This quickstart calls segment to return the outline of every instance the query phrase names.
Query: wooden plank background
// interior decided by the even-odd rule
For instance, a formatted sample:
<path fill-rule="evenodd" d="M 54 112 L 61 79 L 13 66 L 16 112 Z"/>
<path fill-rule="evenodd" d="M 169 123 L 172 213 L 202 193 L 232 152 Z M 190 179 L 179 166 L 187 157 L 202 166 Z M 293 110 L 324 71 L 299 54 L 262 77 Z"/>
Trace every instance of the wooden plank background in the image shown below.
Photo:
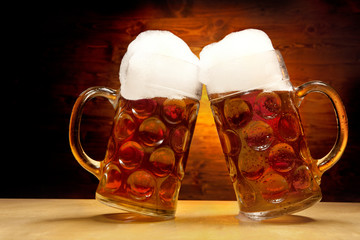
<path fill-rule="evenodd" d="M 184 40 L 196 55 L 208 44 L 220 40 L 231 32 L 251 28 L 261 29 L 269 35 L 275 48 L 281 51 L 294 86 L 313 80 L 321 80 L 330 84 L 339 92 L 347 109 L 350 133 L 348 146 L 340 162 L 324 175 L 321 184 L 325 201 L 360 201 L 359 185 L 360 177 L 358 154 L 360 150 L 359 139 L 360 130 L 357 120 L 359 110 L 360 64 L 360 3 L 354 0 L 274 1 L 238 1 L 172 0 L 166 1 L 136 0 L 126 5 L 100 2 L 92 5 L 88 3 L 78 6 L 55 3 L 42 5 L 14 6 L 5 9 L 8 29 L 4 36 L 6 43 L 2 46 L 6 55 L 5 72 L 9 73 L 3 81 L 11 84 L 6 90 L 5 115 L 10 131 L 4 128 L 6 143 L 4 149 L 2 184 L 1 197 L 93 198 L 98 180 L 79 166 L 72 156 L 68 142 L 68 127 L 71 110 L 78 95 L 87 88 L 94 86 L 120 87 L 118 77 L 119 65 L 128 45 L 140 32 L 150 29 L 169 30 Z M 180 199 L 235 199 L 206 95 L 204 90 L 187 167 L 180 194 Z M 336 127 L 335 117 L 330 101 L 322 95 L 312 94 L 301 104 L 301 114 L 312 155 L 318 159 L 328 152 L 335 141 Z M 91 157 L 101 160 L 104 156 L 114 112 L 111 106 L 105 100 L 97 99 L 86 105 L 81 131 L 84 147 Z"/>

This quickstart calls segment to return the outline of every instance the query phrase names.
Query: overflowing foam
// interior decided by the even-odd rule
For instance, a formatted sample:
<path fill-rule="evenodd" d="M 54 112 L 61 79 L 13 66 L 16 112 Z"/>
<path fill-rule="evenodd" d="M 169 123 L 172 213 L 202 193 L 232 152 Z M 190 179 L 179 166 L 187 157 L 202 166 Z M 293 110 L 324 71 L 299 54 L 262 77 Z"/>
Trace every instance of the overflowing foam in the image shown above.
<path fill-rule="evenodd" d="M 231 33 L 219 42 L 208 45 L 200 52 L 200 81 L 207 86 L 207 90 L 208 94 L 219 93 L 223 93 L 235 91 L 246 91 L 254 89 L 275 90 L 291 90 L 292 86 L 288 80 L 287 72 L 280 55 L 274 49 L 270 39 L 263 31 L 254 29 L 248 29 L 242 31 Z"/>
<path fill-rule="evenodd" d="M 201 88 L 202 84 L 198 81 L 199 64 L 199 60 L 191 51 L 187 44 L 182 40 L 173 34 L 167 31 L 153 30 L 149 30 L 138 35 L 135 40 L 130 43 L 121 63 L 120 68 L 121 95 L 127 99 L 132 100 L 157 97 L 176 98 L 180 98 L 189 97 L 195 99 L 200 99 L 201 95 Z"/>

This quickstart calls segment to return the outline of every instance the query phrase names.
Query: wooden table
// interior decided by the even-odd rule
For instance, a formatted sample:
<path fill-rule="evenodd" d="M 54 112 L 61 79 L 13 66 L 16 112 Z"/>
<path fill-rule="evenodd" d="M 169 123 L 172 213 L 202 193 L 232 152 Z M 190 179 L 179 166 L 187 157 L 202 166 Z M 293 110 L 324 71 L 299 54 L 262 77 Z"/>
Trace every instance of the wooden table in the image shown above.
<path fill-rule="evenodd" d="M 88 240 L 95 239 L 109 240 L 120 239 L 148 239 L 152 240 L 169 239 L 244 239 L 248 240 L 255 239 L 276 239 L 280 240 L 299 239 L 324 239 L 328 240 L 337 239 L 360 239 L 360 203 L 320 203 L 308 209 L 296 214 L 259 222 L 255 222 L 237 218 L 238 207 L 236 201 L 179 201 L 176 218 L 172 220 L 162 221 L 156 221 L 152 218 L 136 215 L 105 206 L 93 200 L 33 199 L 0 199 L 0 239 L 4 240 L 17 239 L 44 239 L 48 240 L 57 239 L 84 239 Z"/>

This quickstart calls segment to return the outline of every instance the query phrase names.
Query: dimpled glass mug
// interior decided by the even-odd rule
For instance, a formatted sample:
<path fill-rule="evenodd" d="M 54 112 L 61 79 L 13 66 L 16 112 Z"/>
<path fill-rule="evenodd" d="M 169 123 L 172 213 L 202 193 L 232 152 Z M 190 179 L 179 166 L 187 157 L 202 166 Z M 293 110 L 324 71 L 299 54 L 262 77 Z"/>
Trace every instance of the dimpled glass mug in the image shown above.
<path fill-rule="evenodd" d="M 273 50 L 272 45 L 266 34 L 258 30 L 245 30 L 233 34 L 221 41 L 218 46 L 211 46 L 201 52 L 200 59 L 202 70 L 201 81 L 206 84 L 213 114 L 221 144 L 240 209 L 240 214 L 254 220 L 260 220 L 272 218 L 302 210 L 318 202 L 322 197 L 319 185 L 322 174 L 339 160 L 346 146 L 348 135 L 347 117 L 342 101 L 334 89 L 320 81 L 308 82 L 296 88 L 292 87 L 285 65 L 279 51 Z M 338 125 L 338 135 L 334 146 L 326 156 L 320 159 L 313 159 L 310 154 L 305 137 L 298 109 L 303 98 L 310 92 L 320 92 L 329 97 L 334 107 Z M 219 50 L 223 55 L 227 50 L 220 47 L 227 45 L 231 46 L 231 42 L 238 44 L 243 44 L 244 49 L 238 50 L 243 56 L 238 57 L 236 51 L 230 47 L 229 56 L 219 56 Z M 211 61 L 215 54 L 220 59 L 219 63 Z M 255 50 L 252 54 L 249 45 L 254 45 Z"/>
<path fill-rule="evenodd" d="M 117 91 L 104 87 L 89 88 L 80 95 L 74 106 L 70 122 L 70 128 L 69 132 L 71 148 L 76 159 L 84 168 L 93 174 L 100 180 L 96 193 L 96 198 L 101 202 L 107 205 L 129 211 L 167 219 L 173 218 L 175 214 L 178 195 L 183 177 L 199 106 L 199 100 L 201 96 L 201 84 L 198 80 L 198 59 L 182 41 L 167 31 L 146 31 L 138 36 L 129 46 L 120 66 L 121 91 Z M 104 97 L 108 99 L 116 111 L 104 161 L 95 161 L 84 152 L 80 140 L 80 127 L 81 117 L 85 104 L 94 97 Z"/>

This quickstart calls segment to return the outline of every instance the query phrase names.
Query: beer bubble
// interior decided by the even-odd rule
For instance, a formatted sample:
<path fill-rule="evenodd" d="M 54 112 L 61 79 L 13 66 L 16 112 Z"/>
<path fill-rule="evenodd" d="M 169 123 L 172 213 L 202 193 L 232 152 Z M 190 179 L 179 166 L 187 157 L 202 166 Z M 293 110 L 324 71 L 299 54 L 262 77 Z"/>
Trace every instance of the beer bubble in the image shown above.
<path fill-rule="evenodd" d="M 196 120 L 198 113 L 199 107 L 199 103 L 195 103 L 190 109 L 189 111 L 188 118 L 188 123 L 191 124 Z"/>
<path fill-rule="evenodd" d="M 239 136 L 234 131 L 230 130 L 229 129 L 224 131 L 221 129 L 219 129 L 219 137 L 222 147 L 224 153 L 229 155 L 232 156 L 239 154 L 241 147 L 241 142 Z"/>
<path fill-rule="evenodd" d="M 127 183 L 130 187 L 128 190 L 131 197 L 135 199 L 136 200 L 145 200 L 149 198 L 153 195 L 155 188 L 156 183 L 154 178 L 151 175 L 151 174 L 146 171 L 142 170 L 138 171 L 136 171 L 131 174 L 128 178 Z"/>
<path fill-rule="evenodd" d="M 177 193 L 180 186 L 179 180 L 175 178 L 171 176 L 170 176 L 162 182 L 162 183 L 159 190 L 159 194 L 161 201 L 165 204 L 169 204 L 169 205 L 173 204 L 177 197 Z"/>
<path fill-rule="evenodd" d="M 301 138 L 300 141 L 300 150 L 299 154 L 301 158 L 305 163 L 310 165 L 312 161 L 311 153 L 310 152 L 306 142 L 304 138 Z"/>
<path fill-rule="evenodd" d="M 164 123 L 159 119 L 155 117 L 150 117 L 142 122 L 139 128 L 139 136 L 143 143 L 148 146 L 157 146 L 161 144 L 164 141 L 166 133 L 166 127 Z"/>
<path fill-rule="evenodd" d="M 250 107 L 247 102 L 243 100 L 240 98 L 229 98 L 225 100 L 224 109 L 224 114 L 225 118 L 232 128 L 239 128 L 244 126 L 251 120 L 252 116 L 252 112 Z"/>
<path fill-rule="evenodd" d="M 236 179 L 237 175 L 237 170 L 233 160 L 232 161 L 232 157 L 227 156 L 225 157 L 226 159 L 226 163 L 228 170 L 231 181 L 234 183 Z"/>
<path fill-rule="evenodd" d="M 300 133 L 299 121 L 297 117 L 290 113 L 288 113 L 281 116 L 281 117 L 278 124 L 278 128 L 280 136 L 285 140 L 290 141 L 294 141 L 299 137 Z"/>
<path fill-rule="evenodd" d="M 262 92 L 256 97 L 256 101 L 254 105 L 254 109 L 257 114 L 265 119 L 270 119 L 274 118 L 278 115 L 281 110 L 281 100 L 279 96 L 276 93 L 272 92 Z"/>
<path fill-rule="evenodd" d="M 282 202 L 285 198 L 289 190 L 289 185 L 285 178 L 279 174 L 272 172 L 270 172 L 264 176 L 261 180 L 260 185 L 259 187 L 263 198 L 267 201 L 271 202 L 272 203 L 278 203 Z"/>
<path fill-rule="evenodd" d="M 236 192 L 237 192 L 240 203 L 245 207 L 250 207 L 255 204 L 256 199 L 256 195 L 254 190 L 252 186 L 245 180 L 238 180 L 235 184 Z"/>
<path fill-rule="evenodd" d="M 312 186 L 312 178 L 310 169 L 306 166 L 304 165 L 299 167 L 294 171 L 293 178 L 293 185 L 296 190 L 301 190 L 310 189 Z"/>
<path fill-rule="evenodd" d="M 246 153 L 241 155 L 239 158 L 238 162 L 238 166 L 241 172 L 244 177 L 250 180 L 255 180 L 260 178 L 263 174 L 266 166 L 265 165 L 265 158 L 262 153 L 251 151 L 247 151 Z"/>
<path fill-rule="evenodd" d="M 248 124 L 244 130 L 245 138 L 246 141 L 248 145 L 249 146 L 253 149 L 257 151 L 263 151 L 267 149 L 272 143 L 274 139 L 273 134 L 273 130 L 270 125 L 262 121 L 253 121 Z"/>
<path fill-rule="evenodd" d="M 126 110 L 126 105 L 127 101 L 122 97 L 121 96 L 119 97 L 118 106 L 120 110 L 120 112 L 124 110 L 125 108 Z"/>
<path fill-rule="evenodd" d="M 287 172 L 291 170 L 294 166 L 297 158 L 293 149 L 289 144 L 283 143 L 279 143 L 271 148 L 269 155 L 269 163 L 271 167 L 275 170 L 279 172 Z"/>
<path fill-rule="evenodd" d="M 215 122 L 218 126 L 222 126 L 222 122 L 220 112 L 218 108 L 214 105 L 211 105 L 211 108 L 212 112 Z"/>
<path fill-rule="evenodd" d="M 136 129 L 136 125 L 134 121 L 130 115 L 125 113 L 121 113 L 116 121 L 114 129 L 114 134 L 117 139 L 122 140 L 126 139 L 128 137 L 134 133 Z"/>
<path fill-rule="evenodd" d="M 172 131 L 171 138 L 171 145 L 175 152 L 180 153 L 182 153 L 186 151 L 188 147 L 190 139 L 190 133 L 188 129 L 184 126 L 179 126 Z"/>
<path fill-rule="evenodd" d="M 122 167 L 129 170 L 139 167 L 143 159 L 144 155 L 144 149 L 136 142 L 132 141 L 128 141 L 121 146 L 118 153 L 119 158 L 119 162 Z"/>
<path fill-rule="evenodd" d="M 112 192 L 120 188 L 121 182 L 121 172 L 119 168 L 115 165 L 110 163 L 104 167 L 104 173 L 102 178 L 100 182 L 100 185 L 108 191 Z"/>
<path fill-rule="evenodd" d="M 180 99 L 166 99 L 163 104 L 163 116 L 166 121 L 171 124 L 177 124 L 181 122 L 184 119 L 185 115 L 186 105 L 184 101 Z"/>
<path fill-rule="evenodd" d="M 132 111 L 135 116 L 140 119 L 144 119 L 150 116 L 154 113 L 156 109 L 157 103 L 155 100 L 151 99 L 139 99 L 141 100 L 132 101 Z"/>
<path fill-rule="evenodd" d="M 109 139 L 107 151 L 106 155 L 106 159 L 109 160 L 114 156 L 116 149 L 116 143 L 113 138 L 114 137 L 110 137 Z"/>
<path fill-rule="evenodd" d="M 183 155 L 182 155 L 179 160 L 178 162 L 177 171 L 177 176 L 180 181 L 184 178 L 185 174 L 184 165 L 183 159 Z"/>
<path fill-rule="evenodd" d="M 152 172 L 156 175 L 160 177 L 164 177 L 170 174 L 172 171 L 174 167 L 175 163 L 175 157 L 174 153 L 170 148 L 166 147 L 162 147 L 155 150 L 151 155 L 149 159 L 149 161 L 152 165 Z"/>

